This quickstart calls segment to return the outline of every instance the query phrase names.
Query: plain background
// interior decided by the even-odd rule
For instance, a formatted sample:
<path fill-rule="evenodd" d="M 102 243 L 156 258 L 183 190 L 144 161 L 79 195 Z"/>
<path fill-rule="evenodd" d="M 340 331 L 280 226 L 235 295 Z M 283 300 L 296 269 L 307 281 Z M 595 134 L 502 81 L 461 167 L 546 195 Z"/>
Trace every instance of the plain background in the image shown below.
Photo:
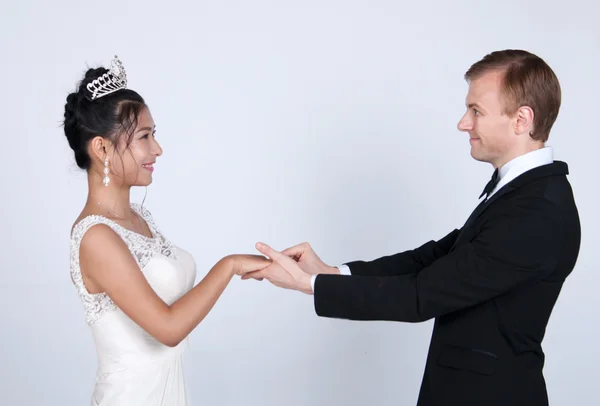
<path fill-rule="evenodd" d="M 77 167 L 60 126 L 65 99 L 88 66 L 107 65 L 116 53 L 126 66 L 130 87 L 139 91 L 149 103 L 164 150 L 145 200 L 166 236 L 195 255 L 200 279 L 219 258 L 231 253 L 254 253 L 254 242 L 262 240 L 279 249 L 307 240 L 330 265 L 354 259 L 368 259 L 412 248 L 461 226 L 477 203 L 477 197 L 491 174 L 491 166 L 470 158 L 468 136 L 455 128 L 463 113 L 467 86 L 462 77 L 469 65 L 496 49 L 523 48 L 542 56 L 558 74 L 563 90 L 563 106 L 550 138 L 556 159 L 567 161 L 582 223 L 582 245 L 576 269 L 565 285 L 547 329 L 545 374 L 552 405 L 598 405 L 598 291 L 598 132 L 600 52 L 599 5 L 591 0 L 478 2 L 474 1 L 264 1 L 63 1 L 36 1 L 3 2 L 0 14 L 1 60 L 0 244 L 0 405 L 88 405 L 96 367 L 94 346 L 68 272 L 69 230 L 86 197 L 86 177 Z M 193 405 L 410 405 L 416 402 L 433 322 L 417 324 L 334 320 L 315 317 L 311 296 L 276 288 L 266 282 L 234 280 L 205 321 L 193 333 L 185 368 Z M 133 201 L 140 202 L 146 190 L 135 190 Z"/>

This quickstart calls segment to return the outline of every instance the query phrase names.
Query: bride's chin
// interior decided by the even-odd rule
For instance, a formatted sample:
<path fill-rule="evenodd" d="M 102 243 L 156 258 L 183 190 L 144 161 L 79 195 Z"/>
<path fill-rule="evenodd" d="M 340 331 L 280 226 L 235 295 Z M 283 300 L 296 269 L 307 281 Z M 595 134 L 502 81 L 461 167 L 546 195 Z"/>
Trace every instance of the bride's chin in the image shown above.
<path fill-rule="evenodd" d="M 142 187 L 149 186 L 153 181 L 152 175 L 150 174 L 144 174 L 142 177 L 141 173 L 135 180 L 132 185 L 133 186 Z"/>
<path fill-rule="evenodd" d="M 142 181 L 141 180 L 137 186 L 143 186 L 141 187 L 149 186 L 153 182 L 152 178 Z"/>

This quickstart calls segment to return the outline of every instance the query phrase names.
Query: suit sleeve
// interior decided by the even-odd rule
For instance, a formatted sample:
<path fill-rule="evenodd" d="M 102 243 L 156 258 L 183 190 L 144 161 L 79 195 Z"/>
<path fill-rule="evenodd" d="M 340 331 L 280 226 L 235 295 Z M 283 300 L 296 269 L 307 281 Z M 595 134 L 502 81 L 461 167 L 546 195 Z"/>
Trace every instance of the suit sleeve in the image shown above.
<path fill-rule="evenodd" d="M 345 264 L 349 267 L 352 275 L 375 276 L 389 276 L 416 273 L 428 266 L 438 259 L 447 254 L 456 240 L 459 234 L 459 230 L 455 229 L 443 238 L 437 241 L 432 240 L 415 249 L 402 252 L 392 255 L 379 258 L 372 261 L 357 261 L 349 262 Z"/>
<path fill-rule="evenodd" d="M 564 235 L 559 213 L 548 202 L 527 201 L 518 203 L 509 215 L 497 215 L 484 223 L 479 234 L 470 242 L 462 244 L 452 252 L 441 257 L 417 273 L 385 272 L 386 274 L 397 273 L 397 276 L 331 275 L 319 275 L 315 282 L 314 303 L 316 312 L 319 316 L 355 320 L 374 320 L 420 322 L 481 303 L 526 283 L 536 281 L 550 274 L 555 268 L 563 247 Z M 403 262 L 398 262 L 397 266 L 402 266 Z"/>

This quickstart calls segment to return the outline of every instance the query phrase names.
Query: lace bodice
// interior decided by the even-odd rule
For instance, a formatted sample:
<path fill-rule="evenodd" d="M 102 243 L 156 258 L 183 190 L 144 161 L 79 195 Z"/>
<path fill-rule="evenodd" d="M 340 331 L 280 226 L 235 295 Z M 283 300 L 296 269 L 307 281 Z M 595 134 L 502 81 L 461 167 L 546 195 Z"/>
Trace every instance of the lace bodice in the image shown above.
<path fill-rule="evenodd" d="M 177 250 L 162 234 L 157 228 L 150 212 L 138 204 L 132 204 L 132 208 L 145 220 L 152 234 L 151 238 L 145 236 L 127 229 L 115 222 L 101 215 L 91 215 L 84 218 L 74 226 L 70 241 L 70 272 L 72 280 L 84 305 L 87 325 L 91 325 L 96 321 L 106 312 L 116 309 L 115 305 L 106 293 L 89 293 L 84 284 L 81 273 L 79 261 L 79 251 L 81 242 L 84 235 L 93 225 L 104 224 L 112 228 L 123 240 L 127 245 L 135 260 L 142 270 L 151 258 L 158 254 L 177 259 Z"/>

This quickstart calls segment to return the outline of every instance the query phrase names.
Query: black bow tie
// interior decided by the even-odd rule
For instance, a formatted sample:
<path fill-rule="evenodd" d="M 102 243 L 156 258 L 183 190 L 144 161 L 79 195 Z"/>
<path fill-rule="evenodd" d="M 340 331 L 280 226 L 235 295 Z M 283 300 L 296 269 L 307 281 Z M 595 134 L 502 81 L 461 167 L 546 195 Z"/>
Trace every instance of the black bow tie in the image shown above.
<path fill-rule="evenodd" d="M 479 197 L 480 198 L 485 195 L 489 195 L 497 184 L 499 180 L 498 171 L 498 169 L 496 168 L 490 180 L 486 185 L 483 191 Z"/>

